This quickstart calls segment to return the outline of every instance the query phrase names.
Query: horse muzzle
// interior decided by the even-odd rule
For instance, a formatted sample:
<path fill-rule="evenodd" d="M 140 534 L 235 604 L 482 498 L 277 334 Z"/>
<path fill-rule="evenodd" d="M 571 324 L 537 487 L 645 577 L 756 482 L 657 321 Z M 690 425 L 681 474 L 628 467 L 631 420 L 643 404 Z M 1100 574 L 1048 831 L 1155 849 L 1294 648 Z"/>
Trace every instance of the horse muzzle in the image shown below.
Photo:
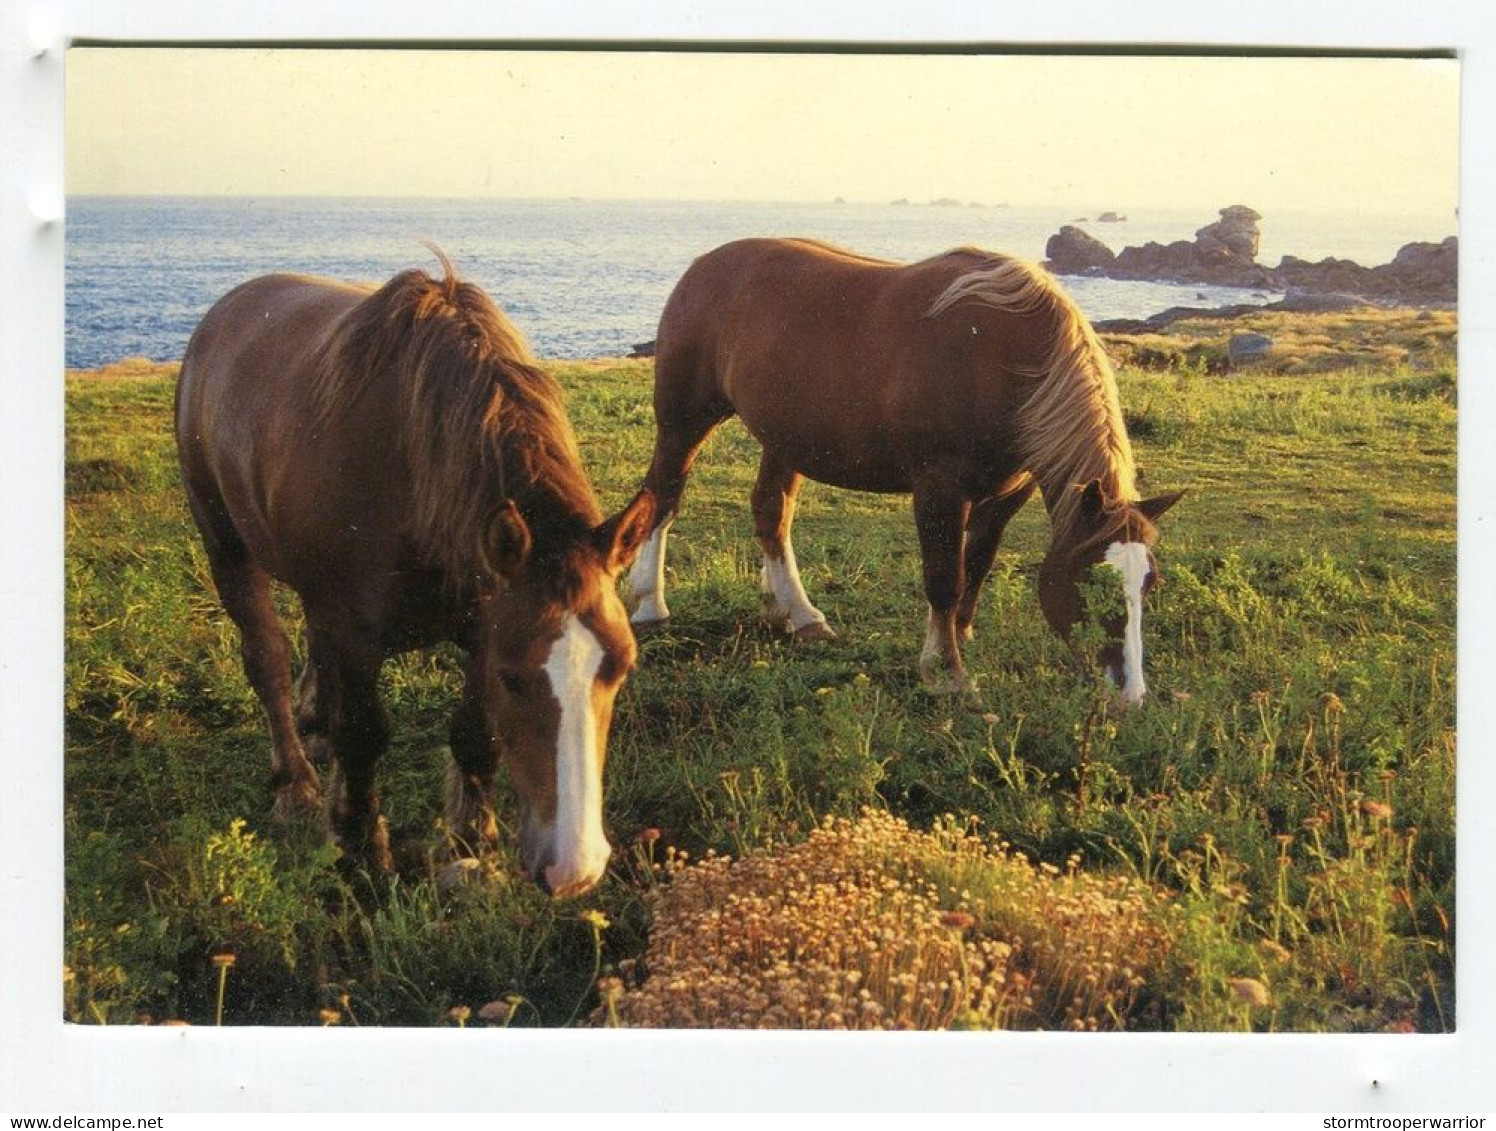
<path fill-rule="evenodd" d="M 1107 657 L 1102 660 L 1101 668 L 1108 687 L 1115 694 L 1116 702 L 1124 708 L 1132 708 L 1140 706 L 1146 699 L 1146 687 L 1140 679 L 1129 682 L 1125 676 L 1123 660 L 1119 657 L 1114 659 Z"/>
<path fill-rule="evenodd" d="M 569 837 L 561 836 L 553 825 L 526 821 L 522 828 L 520 848 L 521 862 L 524 873 L 552 898 L 574 897 L 586 893 L 602 878 L 611 855 L 611 848 L 600 832 Z"/>

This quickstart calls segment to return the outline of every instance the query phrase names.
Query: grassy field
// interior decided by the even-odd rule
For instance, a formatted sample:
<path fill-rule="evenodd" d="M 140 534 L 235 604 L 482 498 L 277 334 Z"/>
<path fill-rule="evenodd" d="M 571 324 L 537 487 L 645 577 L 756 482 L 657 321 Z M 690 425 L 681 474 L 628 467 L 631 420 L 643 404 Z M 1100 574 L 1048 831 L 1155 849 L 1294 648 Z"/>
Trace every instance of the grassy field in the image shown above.
<path fill-rule="evenodd" d="M 634 993 L 667 904 L 650 861 L 796 846 L 826 819 L 886 810 L 924 837 L 974 829 L 1001 839 L 1034 900 L 1037 883 L 1126 883 L 1151 893 L 1131 943 L 1151 956 L 1115 1025 L 1191 1029 L 1440 1031 L 1454 1027 L 1454 364 L 1447 358 L 1319 377 L 1123 371 L 1122 396 L 1148 494 L 1186 486 L 1190 494 L 1166 519 L 1158 553 L 1165 579 L 1147 620 L 1150 703 L 1118 719 L 1101 710 L 1097 685 L 1043 625 L 1033 589 L 1049 528 L 1037 503 L 1015 520 L 982 604 L 968 662 L 982 689 L 975 700 L 929 696 L 915 674 L 925 612 L 908 501 L 806 486 L 795 533 L 805 584 L 841 639 L 799 647 L 758 621 L 757 559 L 746 502 L 757 446 L 733 423 L 704 452 L 670 545 L 672 627 L 643 639 L 641 668 L 620 696 L 607 769 L 607 817 L 618 864 L 601 887 L 579 901 L 551 903 L 517 879 L 512 858 L 499 859 L 488 881 L 441 893 L 433 880 L 446 722 L 457 681 L 451 653 L 403 657 L 385 670 L 396 735 L 381 780 L 400 876 L 375 896 L 342 872 L 326 844 L 280 838 L 269 825 L 268 743 L 178 487 L 170 428 L 172 373 L 150 368 L 69 377 L 67 481 L 66 1012 L 74 1022 L 316 1025 L 581 1024 L 612 1016 L 621 972 Z M 638 486 L 652 441 L 649 362 L 557 364 L 592 476 L 611 511 Z M 963 911 L 987 897 L 963 881 L 930 887 L 931 911 L 956 930 L 998 931 Z M 1068 942 L 1017 937 L 1011 943 L 1034 954 Z M 1037 1006 L 1006 1023 L 1060 1024 Z"/>

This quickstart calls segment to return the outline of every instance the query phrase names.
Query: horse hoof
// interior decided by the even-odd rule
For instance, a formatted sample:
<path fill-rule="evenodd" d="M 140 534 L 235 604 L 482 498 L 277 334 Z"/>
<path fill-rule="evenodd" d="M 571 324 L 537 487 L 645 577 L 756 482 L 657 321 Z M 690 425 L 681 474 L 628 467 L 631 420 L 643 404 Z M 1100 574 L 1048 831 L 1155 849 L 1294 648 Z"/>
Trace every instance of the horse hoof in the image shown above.
<path fill-rule="evenodd" d="M 393 861 L 389 841 L 387 818 L 381 814 L 376 817 L 368 841 L 366 855 L 371 867 L 382 873 L 389 873 L 393 871 Z"/>
<path fill-rule="evenodd" d="M 483 875 L 483 865 L 479 859 L 472 857 L 462 857 L 449 862 L 438 869 L 436 875 L 436 884 L 439 891 L 445 894 L 480 880 Z"/>
<path fill-rule="evenodd" d="M 836 639 L 836 634 L 825 621 L 813 621 L 793 631 L 793 635 L 796 642 L 828 641 Z"/>
<path fill-rule="evenodd" d="M 669 617 L 657 618 L 635 619 L 631 618 L 630 622 L 632 629 L 636 635 L 651 634 L 662 630 L 669 625 Z"/>
<path fill-rule="evenodd" d="M 292 824 L 320 814 L 322 805 L 319 784 L 314 780 L 291 783 L 278 789 L 272 811 L 272 820 L 279 824 Z"/>
<path fill-rule="evenodd" d="M 955 695 L 977 692 L 976 683 L 960 672 L 940 671 L 922 671 L 922 683 L 928 692 L 939 695 Z"/>
<path fill-rule="evenodd" d="M 348 827 L 348 823 L 339 821 L 334 814 L 328 814 L 335 842 L 342 852 L 344 865 L 353 868 L 363 867 L 372 875 L 385 875 L 394 873 L 394 863 L 390 847 L 387 820 L 383 815 L 379 815 L 361 829 Z"/>

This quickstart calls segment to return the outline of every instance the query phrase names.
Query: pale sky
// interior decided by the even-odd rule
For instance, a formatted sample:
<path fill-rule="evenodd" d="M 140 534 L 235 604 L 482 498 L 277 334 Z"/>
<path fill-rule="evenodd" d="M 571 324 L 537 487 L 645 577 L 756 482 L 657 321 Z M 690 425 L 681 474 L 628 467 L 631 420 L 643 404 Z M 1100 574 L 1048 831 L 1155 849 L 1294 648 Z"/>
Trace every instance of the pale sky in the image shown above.
<path fill-rule="evenodd" d="M 1377 212 L 1452 213 L 1456 201 L 1458 65 L 1446 60 L 547 52 L 74 49 L 66 60 L 69 193 L 292 194 L 795 200 L 927 200 L 940 197 L 1020 204 L 1115 202 L 1119 207 L 1198 206 L 1243 199 L 1260 209 L 1335 207 Z"/>
<path fill-rule="evenodd" d="M 1013 56 L 721 54 L 712 53 L 102 48 L 70 50 L 67 59 L 67 186 L 69 193 L 371 195 L 883 201 L 950 197 L 987 203 L 1214 207 L 1245 200 L 1260 209 L 1303 207 L 1451 215 L 1457 194 L 1458 64 L 1449 60 Z"/>

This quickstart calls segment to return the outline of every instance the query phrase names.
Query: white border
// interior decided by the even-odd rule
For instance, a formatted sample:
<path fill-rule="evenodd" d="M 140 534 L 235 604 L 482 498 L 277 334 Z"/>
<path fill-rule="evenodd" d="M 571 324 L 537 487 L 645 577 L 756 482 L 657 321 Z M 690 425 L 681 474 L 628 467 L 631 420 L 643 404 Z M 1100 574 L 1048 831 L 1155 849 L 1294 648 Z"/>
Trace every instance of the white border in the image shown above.
<path fill-rule="evenodd" d="M 1131 0 L 1002 5 L 972 0 L 878 6 L 871 0 L 567 4 L 552 0 L 511 3 L 247 2 L 212 10 L 195 0 L 13 0 L 0 11 L 0 260 L 6 271 L 0 316 L 0 704 L 0 1110 L 50 1112 L 518 1110 L 717 1111 L 807 1110 L 1318 1111 L 1331 1112 L 1478 1111 L 1496 1108 L 1491 891 L 1493 770 L 1496 699 L 1482 686 L 1490 665 L 1493 463 L 1488 439 L 1495 372 L 1492 144 L 1496 88 L 1491 21 L 1476 4 L 1434 1 L 1314 6 L 1294 0 L 1261 0 L 1249 6 Z M 837 1037 L 809 1034 L 204 1030 L 108 1031 L 60 1024 L 62 611 L 61 604 L 63 73 L 65 45 L 80 38 L 315 41 L 566 40 L 889 42 L 1011 44 L 1163 44 L 1460 49 L 1463 62 L 1460 547 L 1460 861 L 1458 1034 L 1447 1037 L 940 1035 Z"/>

